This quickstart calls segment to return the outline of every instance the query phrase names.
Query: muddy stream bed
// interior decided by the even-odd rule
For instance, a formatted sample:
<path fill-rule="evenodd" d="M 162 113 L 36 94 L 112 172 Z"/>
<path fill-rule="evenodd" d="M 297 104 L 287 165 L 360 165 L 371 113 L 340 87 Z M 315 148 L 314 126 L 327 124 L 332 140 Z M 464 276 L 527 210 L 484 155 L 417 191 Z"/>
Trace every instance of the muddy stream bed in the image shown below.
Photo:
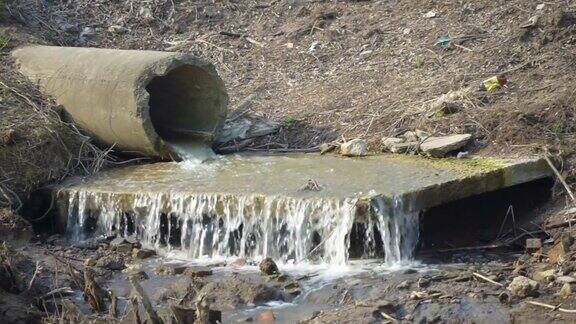
<path fill-rule="evenodd" d="M 56 192 L 57 204 L 55 219 L 65 220 L 64 234 L 41 233 L 34 238 L 35 244 L 2 249 L 14 268 L 22 273 L 18 291 L 33 295 L 35 305 L 54 321 L 89 322 L 99 321 L 131 323 L 146 322 L 187 323 L 204 316 L 207 322 L 312 323 L 380 323 L 384 322 L 449 323 L 485 323 L 571 321 L 576 319 L 572 313 L 547 309 L 530 303 L 534 300 L 571 309 L 575 304 L 569 286 L 576 280 L 571 237 L 564 237 L 562 262 L 551 262 L 549 254 L 555 241 L 551 240 L 538 249 L 526 250 L 522 242 L 535 235 L 524 235 L 492 248 L 468 249 L 440 249 L 440 242 L 446 247 L 471 245 L 478 237 L 470 238 L 469 232 L 506 239 L 521 230 L 500 225 L 497 211 L 485 209 L 486 205 L 506 207 L 512 202 L 522 205 L 516 209 L 516 223 L 540 193 L 550 189 L 549 183 L 540 181 L 473 200 L 464 200 L 424 211 L 398 194 L 398 190 L 418 190 L 418 186 L 433 187 L 438 180 L 455 183 L 467 172 L 498 167 L 495 162 L 472 163 L 458 171 L 434 165 L 423 168 L 421 162 L 400 164 L 384 156 L 358 161 L 326 157 L 318 164 L 316 159 L 285 157 L 235 157 L 209 165 L 196 162 L 153 164 L 112 170 L 90 179 L 72 179 Z M 29 323 L 28 317 L 14 308 L 11 317 Z M 438 222 L 422 221 L 423 217 L 442 217 Z M 369 186 L 378 189 L 383 195 L 372 194 Z M 482 220 L 471 224 L 471 216 Z M 386 174 L 403 175 L 396 179 Z"/>

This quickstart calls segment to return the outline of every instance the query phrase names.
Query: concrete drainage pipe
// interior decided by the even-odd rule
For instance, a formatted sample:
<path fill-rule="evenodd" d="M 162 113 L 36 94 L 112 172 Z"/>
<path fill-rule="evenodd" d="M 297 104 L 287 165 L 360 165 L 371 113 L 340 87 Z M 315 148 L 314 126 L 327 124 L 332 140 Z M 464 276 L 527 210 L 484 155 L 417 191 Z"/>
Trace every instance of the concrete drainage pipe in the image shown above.
<path fill-rule="evenodd" d="M 19 48 L 13 52 L 23 74 L 38 83 L 45 93 L 55 98 L 58 104 L 62 105 L 75 123 L 104 145 L 113 145 L 121 151 L 168 159 L 180 157 L 172 144 L 178 142 L 212 142 L 223 124 L 227 111 L 228 97 L 223 83 L 212 64 L 187 54 L 165 52 L 40 46 Z"/>

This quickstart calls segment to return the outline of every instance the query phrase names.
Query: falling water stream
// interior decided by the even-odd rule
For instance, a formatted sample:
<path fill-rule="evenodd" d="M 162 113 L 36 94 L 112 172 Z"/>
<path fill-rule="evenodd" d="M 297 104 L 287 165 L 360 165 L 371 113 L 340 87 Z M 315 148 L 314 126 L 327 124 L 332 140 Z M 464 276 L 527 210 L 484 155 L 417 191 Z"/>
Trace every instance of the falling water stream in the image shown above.
<path fill-rule="evenodd" d="M 88 235 L 100 235 L 111 236 L 119 233 L 124 236 L 136 235 L 147 246 L 166 251 L 181 251 L 187 258 L 217 261 L 235 257 L 257 260 L 270 257 L 281 263 L 319 262 L 330 265 L 344 265 L 348 262 L 351 230 L 355 222 L 357 199 L 311 198 L 297 198 L 276 196 L 211 194 L 155 193 L 140 192 L 133 195 L 127 207 L 124 195 L 114 193 L 92 192 L 88 190 L 73 190 L 68 192 L 68 233 L 76 240 L 86 239 Z M 379 248 L 372 245 L 376 243 L 375 235 L 380 235 L 386 263 L 390 265 L 410 261 L 418 238 L 418 213 L 404 213 L 400 200 L 394 200 L 392 206 L 387 206 L 383 198 L 373 198 L 373 217 L 369 217 L 364 236 L 364 256 L 369 257 Z M 96 227 L 90 231 L 86 227 L 96 222 Z"/>

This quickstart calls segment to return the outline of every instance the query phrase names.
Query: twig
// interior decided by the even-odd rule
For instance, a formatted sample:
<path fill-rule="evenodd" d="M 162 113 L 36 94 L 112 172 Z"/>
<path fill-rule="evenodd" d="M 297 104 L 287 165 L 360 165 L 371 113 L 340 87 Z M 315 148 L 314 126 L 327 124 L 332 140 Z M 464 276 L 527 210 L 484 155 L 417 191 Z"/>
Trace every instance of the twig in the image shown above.
<path fill-rule="evenodd" d="M 393 317 L 389 315 L 384 312 L 380 311 L 380 314 L 385 318 L 394 323 L 396 323 L 399 321 Z"/>
<path fill-rule="evenodd" d="M 473 275 L 478 278 L 482 279 L 486 281 L 501 287 L 505 286 L 504 285 L 493 280 L 478 273 L 474 272 Z"/>
<path fill-rule="evenodd" d="M 552 310 L 556 310 L 565 313 L 569 313 L 576 314 L 576 309 L 569 309 L 561 308 L 560 305 L 562 304 L 560 304 L 556 306 L 544 303 L 533 301 L 526 301 L 526 303 L 533 305 L 542 307 L 547 308 Z"/>
<path fill-rule="evenodd" d="M 36 268 L 34 273 L 30 281 L 26 290 L 27 291 L 29 291 L 31 289 L 38 274 L 42 269 L 42 268 L 39 261 L 36 261 Z"/>
<path fill-rule="evenodd" d="M 471 52 L 475 52 L 473 50 L 464 46 L 456 44 L 453 44 L 455 47 L 460 48 L 467 51 Z"/>
<path fill-rule="evenodd" d="M 56 295 L 65 296 L 74 294 L 74 291 L 69 287 L 62 287 L 53 290 L 43 295 L 38 299 L 43 300 L 45 300 L 52 297 Z"/>
<path fill-rule="evenodd" d="M 543 155 L 546 161 L 558 179 L 562 184 L 570 197 L 573 203 L 576 203 L 576 197 L 563 177 L 553 164 L 552 162 L 547 155 Z"/>

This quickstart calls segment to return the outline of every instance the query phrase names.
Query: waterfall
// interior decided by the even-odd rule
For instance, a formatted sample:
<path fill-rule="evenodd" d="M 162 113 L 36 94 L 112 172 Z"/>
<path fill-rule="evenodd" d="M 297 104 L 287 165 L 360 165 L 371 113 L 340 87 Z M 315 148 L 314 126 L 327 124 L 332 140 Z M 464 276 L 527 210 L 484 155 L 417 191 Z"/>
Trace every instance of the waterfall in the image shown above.
<path fill-rule="evenodd" d="M 334 265 L 347 264 L 351 230 L 355 222 L 358 199 L 314 198 L 299 198 L 276 196 L 212 194 L 196 194 L 173 192 L 155 193 L 151 192 L 117 193 L 70 189 L 66 192 L 68 208 L 68 235 L 74 240 L 82 240 L 95 235 L 136 235 L 144 245 L 158 249 L 179 250 L 192 259 L 222 259 L 237 257 L 258 260 L 268 256 L 282 263 L 318 262 Z M 418 214 L 404 212 L 402 201 L 396 198 L 388 205 L 382 197 L 372 198 L 371 211 L 364 240 L 374 245 L 376 233 L 370 229 L 376 228 L 382 240 L 386 264 L 405 263 L 412 259 L 418 236 Z"/>

